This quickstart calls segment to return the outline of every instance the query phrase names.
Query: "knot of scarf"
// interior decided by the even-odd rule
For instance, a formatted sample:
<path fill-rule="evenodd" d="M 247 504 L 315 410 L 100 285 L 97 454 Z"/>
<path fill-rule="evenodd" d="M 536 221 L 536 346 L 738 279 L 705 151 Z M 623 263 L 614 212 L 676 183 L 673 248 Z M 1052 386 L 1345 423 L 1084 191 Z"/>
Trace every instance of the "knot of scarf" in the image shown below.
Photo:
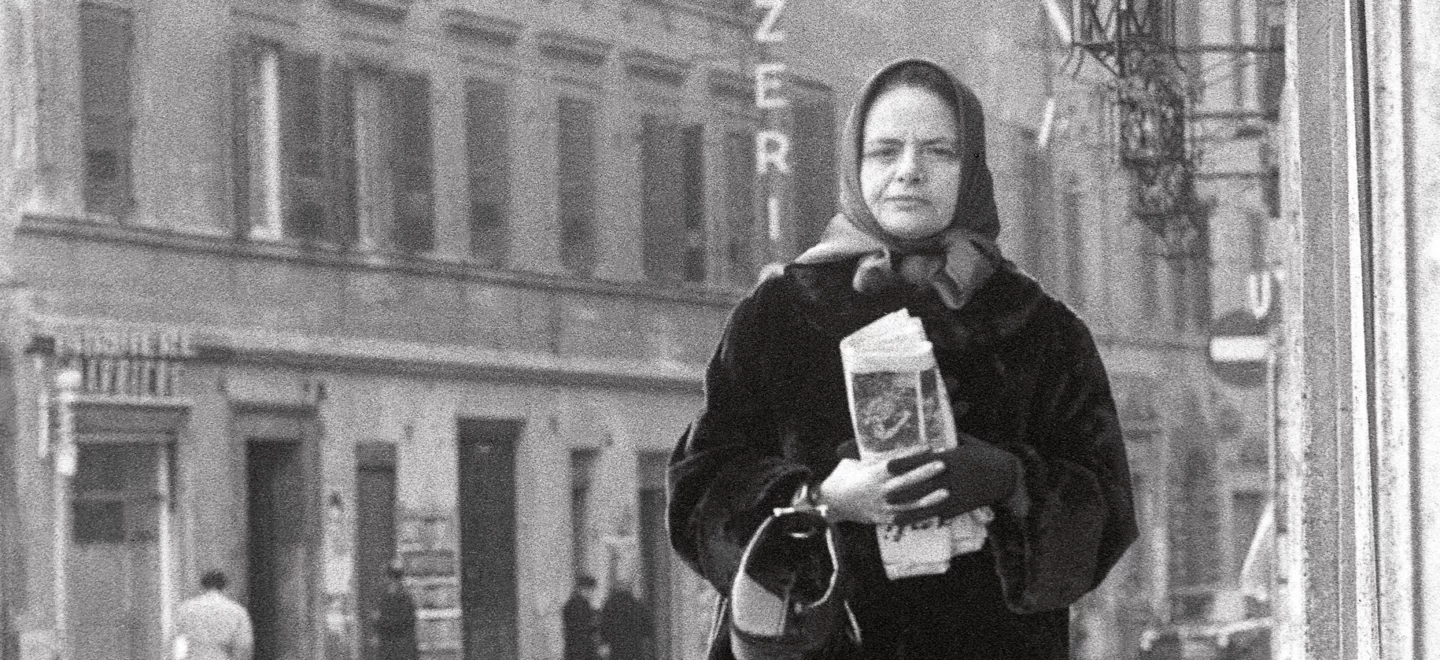
<path fill-rule="evenodd" d="M 1004 263 L 997 246 L 987 237 L 971 232 L 956 231 L 949 234 L 946 241 L 928 249 L 902 251 L 884 244 L 853 226 L 842 214 L 832 219 L 819 243 L 795 259 L 799 263 L 816 263 L 856 256 L 860 256 L 851 286 L 858 292 L 877 293 L 898 287 L 916 289 L 933 288 L 942 302 L 951 309 L 960 309 L 982 282 Z"/>
<path fill-rule="evenodd" d="M 976 284 L 989 274 L 988 261 L 969 241 L 961 240 L 949 250 L 937 250 L 913 253 L 903 253 L 890 249 L 864 255 L 858 263 L 853 280 L 853 289 L 863 293 L 876 293 L 896 287 L 918 289 L 932 288 L 947 308 L 958 309 L 968 300 Z"/>

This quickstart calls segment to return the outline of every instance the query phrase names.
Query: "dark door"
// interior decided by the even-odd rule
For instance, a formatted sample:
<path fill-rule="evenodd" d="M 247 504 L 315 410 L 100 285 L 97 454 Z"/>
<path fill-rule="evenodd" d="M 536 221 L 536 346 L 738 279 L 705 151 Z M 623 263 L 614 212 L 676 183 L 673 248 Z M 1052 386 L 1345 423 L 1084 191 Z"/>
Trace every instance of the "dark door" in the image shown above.
<path fill-rule="evenodd" d="M 374 616 L 387 583 L 387 569 L 396 552 L 395 515 L 396 467 L 394 445 L 366 442 L 357 447 L 356 500 L 357 549 L 355 554 L 359 612 L 362 619 L 365 632 L 362 647 L 362 657 L 366 660 L 376 660 L 378 648 L 374 643 L 373 626 Z"/>
<path fill-rule="evenodd" d="M 518 421 L 463 419 L 458 423 L 458 505 L 460 528 L 462 616 L 464 628 L 463 651 L 465 660 L 514 660 L 518 656 L 517 637 L 515 450 L 523 425 Z"/>
<path fill-rule="evenodd" d="M 672 595 L 670 551 L 666 525 L 666 494 L 664 476 L 669 454 L 641 454 L 639 503 L 640 507 L 640 524 L 641 578 L 644 591 L 643 597 L 652 615 L 655 660 L 668 660 L 671 656 L 671 607 Z"/>
<path fill-rule="evenodd" d="M 254 660 L 307 660 L 309 596 L 307 529 L 308 488 L 305 476 L 303 443 L 297 440 L 251 440 L 247 442 L 248 508 L 248 608 L 252 618 L 255 639 Z"/>

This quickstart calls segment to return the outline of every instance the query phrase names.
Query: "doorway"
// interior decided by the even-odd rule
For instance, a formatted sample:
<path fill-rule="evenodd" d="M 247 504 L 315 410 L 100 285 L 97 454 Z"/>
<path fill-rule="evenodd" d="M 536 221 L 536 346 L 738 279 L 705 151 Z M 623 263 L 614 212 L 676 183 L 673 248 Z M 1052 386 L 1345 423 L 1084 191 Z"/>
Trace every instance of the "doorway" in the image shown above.
<path fill-rule="evenodd" d="M 465 660 L 513 660 L 518 657 L 517 630 L 515 454 L 523 426 L 522 422 L 510 420 L 460 419 L 458 425 L 458 501 L 461 561 L 461 592 L 463 627 L 463 652 Z"/>
<path fill-rule="evenodd" d="M 67 561 L 70 644 L 76 660 L 143 660 L 164 655 L 162 610 L 165 600 L 163 580 L 163 548 L 168 533 L 170 435 L 156 434 L 155 442 L 90 443 L 82 436 L 77 455 L 77 470 L 71 482 L 71 527 Z"/>
<path fill-rule="evenodd" d="M 396 486 L 396 447 L 389 443 L 363 443 L 357 446 L 355 498 L 357 543 L 355 552 L 358 608 L 363 626 L 362 659 L 378 660 L 379 649 L 375 642 L 374 617 L 389 580 L 386 570 L 396 554 L 396 525 L 395 508 Z"/>
<path fill-rule="evenodd" d="M 255 641 L 253 660 L 300 660 L 309 658 L 310 626 L 310 553 L 308 542 L 310 500 L 305 457 L 305 443 L 299 438 L 249 437 L 246 443 L 248 550 L 248 609 L 252 618 Z"/>
<path fill-rule="evenodd" d="M 654 660 L 669 660 L 671 656 L 672 628 L 672 611 L 671 552 L 666 524 L 666 471 L 669 453 L 646 453 L 640 454 L 639 475 L 639 492 L 640 522 L 639 537 L 642 580 L 646 604 L 652 613 Z"/>

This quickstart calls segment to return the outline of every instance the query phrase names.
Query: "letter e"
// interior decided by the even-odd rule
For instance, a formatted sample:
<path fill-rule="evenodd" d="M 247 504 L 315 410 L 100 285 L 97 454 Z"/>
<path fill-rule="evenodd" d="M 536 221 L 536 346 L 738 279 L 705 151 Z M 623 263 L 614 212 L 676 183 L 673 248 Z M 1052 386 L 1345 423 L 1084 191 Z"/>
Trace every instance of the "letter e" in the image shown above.
<path fill-rule="evenodd" d="M 786 98 L 774 94 L 780 87 L 783 81 L 780 77 L 787 67 L 782 63 L 761 63 L 755 67 L 755 103 L 758 108 L 769 109 L 786 107 L 789 103 Z"/>

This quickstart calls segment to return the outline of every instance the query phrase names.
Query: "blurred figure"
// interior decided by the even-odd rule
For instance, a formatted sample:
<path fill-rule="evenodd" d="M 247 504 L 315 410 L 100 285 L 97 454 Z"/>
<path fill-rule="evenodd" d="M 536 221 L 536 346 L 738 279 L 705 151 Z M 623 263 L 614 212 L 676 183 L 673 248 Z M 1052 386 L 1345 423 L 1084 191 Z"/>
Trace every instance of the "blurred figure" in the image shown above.
<path fill-rule="evenodd" d="M 562 611 L 565 650 L 564 655 L 565 660 L 596 660 L 598 656 L 596 639 L 597 631 L 596 614 L 592 605 L 592 600 L 596 584 L 596 580 L 588 575 L 580 575 L 577 579 L 573 590 Z"/>
<path fill-rule="evenodd" d="M 415 604 L 403 581 L 404 573 L 403 568 L 397 561 L 388 566 L 387 572 L 389 577 L 385 592 L 381 595 L 378 607 L 373 616 L 373 629 L 377 637 L 377 659 L 382 660 L 416 660 L 418 653 Z"/>
<path fill-rule="evenodd" d="M 220 570 L 210 570 L 203 575 L 200 582 L 203 592 L 180 603 L 176 615 L 176 636 L 174 649 L 177 660 L 250 660 L 253 648 L 253 633 L 251 620 L 246 609 L 223 593 L 227 585 L 227 577 Z"/>
<path fill-rule="evenodd" d="M 628 587 L 618 583 L 607 597 L 600 614 L 599 630 L 601 638 L 608 650 L 607 660 L 647 660 L 651 629 L 651 621 L 649 609 L 631 594 Z"/>

